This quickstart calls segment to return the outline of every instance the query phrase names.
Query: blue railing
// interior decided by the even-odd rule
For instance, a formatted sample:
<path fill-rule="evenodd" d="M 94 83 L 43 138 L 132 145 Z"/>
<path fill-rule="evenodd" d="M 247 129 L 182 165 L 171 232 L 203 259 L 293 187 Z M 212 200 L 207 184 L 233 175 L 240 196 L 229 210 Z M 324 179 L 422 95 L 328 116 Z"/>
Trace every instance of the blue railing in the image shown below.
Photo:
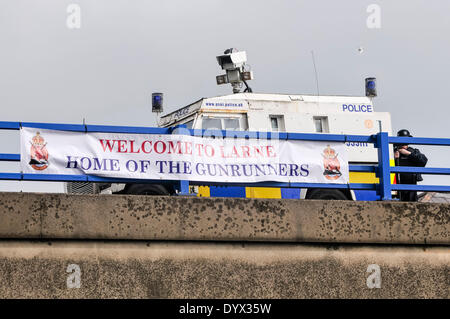
<path fill-rule="evenodd" d="M 8 173 L 0 173 L 0 180 L 49 181 L 123 183 L 166 183 L 173 184 L 178 190 L 180 194 L 189 194 L 189 185 L 220 186 L 281 187 L 286 188 L 320 188 L 376 191 L 380 200 L 392 200 L 392 191 L 404 190 L 450 192 L 450 186 L 434 185 L 423 185 L 391 184 L 391 173 L 414 173 L 444 175 L 450 175 L 450 168 L 398 167 L 391 167 L 389 154 L 390 144 L 409 144 L 450 146 L 450 139 L 439 138 L 391 137 L 384 132 L 368 136 L 356 135 L 318 134 L 302 133 L 274 132 L 240 131 L 221 131 L 194 129 L 188 129 L 182 125 L 169 128 L 115 126 L 21 122 L 0 122 L 0 130 L 18 130 L 22 127 L 27 127 L 77 132 L 127 133 L 134 134 L 182 134 L 203 137 L 209 137 L 213 136 L 231 138 L 263 139 L 298 140 L 316 141 L 372 143 L 378 150 L 378 165 L 349 165 L 349 171 L 357 172 L 375 173 L 379 180 L 379 184 L 367 183 L 333 184 L 319 183 L 293 183 L 275 182 L 245 183 L 227 183 L 203 181 L 172 181 L 113 178 L 109 178 L 90 175 L 67 175 Z M 10 161 L 15 162 L 20 161 L 20 154 L 14 154 L 0 153 L 0 161 Z"/>

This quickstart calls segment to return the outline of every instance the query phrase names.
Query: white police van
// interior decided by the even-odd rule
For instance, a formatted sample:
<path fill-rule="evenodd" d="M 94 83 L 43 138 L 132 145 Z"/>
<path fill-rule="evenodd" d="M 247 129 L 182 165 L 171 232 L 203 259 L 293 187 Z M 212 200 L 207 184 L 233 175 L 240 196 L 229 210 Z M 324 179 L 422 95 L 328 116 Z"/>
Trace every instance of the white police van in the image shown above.
<path fill-rule="evenodd" d="M 185 124 L 188 128 L 251 131 L 270 131 L 301 133 L 368 135 L 376 134 L 381 131 L 391 133 L 392 128 L 390 114 L 386 112 L 375 112 L 372 99 L 368 97 L 348 96 L 324 96 L 250 93 L 238 93 L 230 95 L 202 99 L 194 103 L 166 115 L 160 119 L 159 126 L 168 127 Z M 201 196 L 221 196 L 275 198 L 316 198 L 369 200 L 375 197 L 375 191 L 347 191 L 323 189 L 262 188 L 249 186 L 247 187 L 198 187 L 192 188 Z M 349 164 L 362 165 L 376 164 L 378 160 L 377 149 L 370 143 L 347 142 Z M 377 183 L 375 173 L 350 172 L 350 183 Z"/>

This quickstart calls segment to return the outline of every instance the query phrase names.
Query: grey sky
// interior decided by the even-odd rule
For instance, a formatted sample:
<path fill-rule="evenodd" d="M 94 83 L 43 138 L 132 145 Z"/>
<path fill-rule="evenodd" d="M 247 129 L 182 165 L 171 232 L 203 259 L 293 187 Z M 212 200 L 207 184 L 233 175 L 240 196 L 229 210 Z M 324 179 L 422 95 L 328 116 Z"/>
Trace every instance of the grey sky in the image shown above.
<path fill-rule="evenodd" d="M 376 110 L 391 112 L 394 131 L 408 127 L 415 136 L 434 137 L 450 137 L 448 132 L 450 111 L 448 101 L 450 65 L 448 61 L 450 46 L 448 39 L 450 2 L 446 0 L 421 1 L 417 0 L 378 1 L 353 0 L 291 1 L 181 0 L 177 1 L 73 0 L 0 0 L 0 90 L 1 120 L 67 123 L 81 123 L 83 119 L 92 124 L 101 124 L 153 126 L 156 121 L 149 107 L 151 91 L 164 91 L 166 111 L 174 110 L 202 97 L 230 94 L 230 86 L 216 86 L 215 76 L 222 73 L 214 57 L 230 46 L 245 50 L 255 75 L 252 86 L 255 92 L 316 94 L 316 87 L 310 50 L 315 52 L 321 94 L 364 95 L 364 77 L 377 76 L 379 94 L 374 103 Z M 0 182 L 0 190 L 32 190 L 61 191 L 61 184 L 18 182 Z M 450 148 L 419 147 L 429 156 L 428 167 L 450 167 Z M 66 25 L 67 7 L 72 2 L 81 6 L 81 28 L 69 30 Z M 373 3 L 381 6 L 381 29 L 367 29 L 367 6 Z M 19 152 L 18 133 L 1 133 L 1 152 Z M 450 177 L 425 176 L 425 183 L 450 183 Z M 2 171 L 17 170 L 19 165 L 1 163 Z M 358 53 L 358 47 L 364 47 L 364 53 Z"/>

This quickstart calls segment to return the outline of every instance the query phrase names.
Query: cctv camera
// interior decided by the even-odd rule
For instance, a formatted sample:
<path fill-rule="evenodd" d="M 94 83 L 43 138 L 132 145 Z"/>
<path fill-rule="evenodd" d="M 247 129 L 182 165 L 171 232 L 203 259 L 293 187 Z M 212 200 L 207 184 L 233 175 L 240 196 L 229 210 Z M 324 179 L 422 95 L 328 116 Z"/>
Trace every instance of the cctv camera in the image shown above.
<path fill-rule="evenodd" d="M 233 93 L 239 93 L 243 84 L 245 84 L 246 88 L 245 92 L 252 92 L 246 81 L 253 79 L 253 73 L 245 68 L 247 57 L 245 51 L 239 51 L 233 48 L 231 49 L 227 49 L 224 54 L 216 57 L 218 62 L 222 69 L 226 71 L 226 74 L 217 76 L 216 79 L 217 84 L 220 85 L 228 83 L 232 85 L 233 89 Z"/>
<path fill-rule="evenodd" d="M 224 51 L 229 53 L 219 56 L 217 56 L 217 60 L 222 69 L 225 70 L 240 69 L 244 65 L 247 60 L 246 53 L 245 51 L 238 51 L 230 52 L 230 50 Z"/>

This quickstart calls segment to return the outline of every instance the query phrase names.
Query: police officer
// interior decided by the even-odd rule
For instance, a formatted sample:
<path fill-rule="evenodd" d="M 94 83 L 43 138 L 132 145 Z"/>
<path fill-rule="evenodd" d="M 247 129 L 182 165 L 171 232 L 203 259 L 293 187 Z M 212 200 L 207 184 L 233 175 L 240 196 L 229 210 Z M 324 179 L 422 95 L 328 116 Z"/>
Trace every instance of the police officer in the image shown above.
<path fill-rule="evenodd" d="M 428 161 L 427 157 L 423 154 L 417 149 L 408 146 L 403 144 L 397 144 L 393 146 L 395 151 L 394 156 L 396 160 L 396 165 L 403 166 L 424 167 Z M 421 174 L 413 173 L 398 173 L 397 176 L 397 183 L 402 184 L 412 184 L 416 185 L 418 181 L 423 181 Z M 399 196 L 401 201 L 417 201 L 418 199 L 416 191 L 399 191 Z M 397 132 L 397 136 L 402 137 L 413 137 L 407 129 L 403 129 Z"/>

